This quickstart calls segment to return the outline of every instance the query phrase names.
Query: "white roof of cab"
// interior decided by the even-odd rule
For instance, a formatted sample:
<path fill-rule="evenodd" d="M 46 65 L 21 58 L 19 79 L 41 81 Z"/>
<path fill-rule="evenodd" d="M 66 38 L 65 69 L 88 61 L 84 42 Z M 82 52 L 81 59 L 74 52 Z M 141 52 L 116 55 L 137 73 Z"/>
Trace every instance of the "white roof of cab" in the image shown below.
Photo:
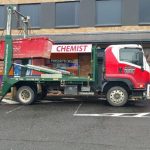
<path fill-rule="evenodd" d="M 134 48 L 142 48 L 142 46 L 137 44 L 122 44 L 118 45 L 111 45 L 108 47 L 116 48 L 120 48 L 118 49 L 127 47 Z"/>

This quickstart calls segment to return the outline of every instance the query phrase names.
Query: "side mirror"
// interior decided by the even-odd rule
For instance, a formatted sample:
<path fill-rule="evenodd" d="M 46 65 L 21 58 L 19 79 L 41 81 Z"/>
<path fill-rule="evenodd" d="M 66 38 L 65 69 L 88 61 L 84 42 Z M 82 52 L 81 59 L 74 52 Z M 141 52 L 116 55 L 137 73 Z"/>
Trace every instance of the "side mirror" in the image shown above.
<path fill-rule="evenodd" d="M 141 67 L 143 71 L 143 52 L 141 51 L 137 54 L 139 54 L 139 64 Z"/>

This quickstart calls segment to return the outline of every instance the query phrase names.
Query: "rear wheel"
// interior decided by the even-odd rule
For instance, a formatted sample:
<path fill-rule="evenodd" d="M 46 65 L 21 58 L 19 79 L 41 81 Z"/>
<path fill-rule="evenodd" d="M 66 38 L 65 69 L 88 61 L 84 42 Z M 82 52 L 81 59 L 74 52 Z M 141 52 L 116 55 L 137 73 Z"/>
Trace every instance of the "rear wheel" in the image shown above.
<path fill-rule="evenodd" d="M 31 104 L 35 101 L 36 95 L 34 89 L 29 86 L 23 86 L 21 87 L 17 90 L 16 97 L 18 101 L 22 104 L 27 105 Z"/>
<path fill-rule="evenodd" d="M 115 106 L 121 106 L 125 105 L 128 99 L 128 95 L 127 91 L 123 88 L 119 86 L 115 86 L 117 87 L 113 87 L 108 90 L 107 95 L 107 100 L 110 105 Z"/>

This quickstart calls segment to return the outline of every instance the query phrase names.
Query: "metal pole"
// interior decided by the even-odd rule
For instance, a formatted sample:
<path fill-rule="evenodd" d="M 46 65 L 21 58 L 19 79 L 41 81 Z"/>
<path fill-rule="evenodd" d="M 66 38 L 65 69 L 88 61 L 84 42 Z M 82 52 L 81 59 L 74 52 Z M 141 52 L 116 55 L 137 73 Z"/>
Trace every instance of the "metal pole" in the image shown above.
<path fill-rule="evenodd" d="M 21 17 L 26 18 L 26 16 L 25 16 L 18 11 L 16 10 L 14 10 L 15 12 L 21 16 Z"/>
<path fill-rule="evenodd" d="M 23 22 L 24 33 L 24 37 L 25 39 L 28 35 L 28 23 L 30 18 L 27 16 L 28 17 L 24 17 L 22 18 Z"/>
<path fill-rule="evenodd" d="M 9 7 L 7 9 L 7 22 L 6 33 L 7 35 L 11 35 L 11 29 L 12 15 L 12 9 L 13 8 Z"/>
<path fill-rule="evenodd" d="M 30 17 L 29 16 L 25 16 L 16 10 L 15 9 L 15 13 L 17 13 L 20 17 L 21 15 L 21 18 L 23 22 L 24 36 L 25 39 L 28 35 L 28 25 Z"/>

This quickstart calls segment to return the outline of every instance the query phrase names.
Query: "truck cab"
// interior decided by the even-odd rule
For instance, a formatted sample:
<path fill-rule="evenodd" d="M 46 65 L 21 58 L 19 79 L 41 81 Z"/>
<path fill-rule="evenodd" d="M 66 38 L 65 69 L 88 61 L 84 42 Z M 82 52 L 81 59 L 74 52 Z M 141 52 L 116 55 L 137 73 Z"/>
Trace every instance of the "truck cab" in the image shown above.
<path fill-rule="evenodd" d="M 145 95 L 149 81 L 150 80 L 149 75 L 150 71 L 149 66 L 144 56 L 143 48 L 139 45 L 133 44 L 127 44 L 125 45 L 112 45 L 106 48 L 105 53 L 105 69 L 104 80 L 105 82 L 104 91 L 107 91 L 107 98 L 110 103 L 119 103 L 119 97 L 117 102 L 115 98 L 122 95 L 122 100 L 124 96 L 128 96 L 128 98 L 133 100 L 142 99 Z M 125 95 L 116 87 L 119 87 L 124 88 L 127 93 Z"/>

